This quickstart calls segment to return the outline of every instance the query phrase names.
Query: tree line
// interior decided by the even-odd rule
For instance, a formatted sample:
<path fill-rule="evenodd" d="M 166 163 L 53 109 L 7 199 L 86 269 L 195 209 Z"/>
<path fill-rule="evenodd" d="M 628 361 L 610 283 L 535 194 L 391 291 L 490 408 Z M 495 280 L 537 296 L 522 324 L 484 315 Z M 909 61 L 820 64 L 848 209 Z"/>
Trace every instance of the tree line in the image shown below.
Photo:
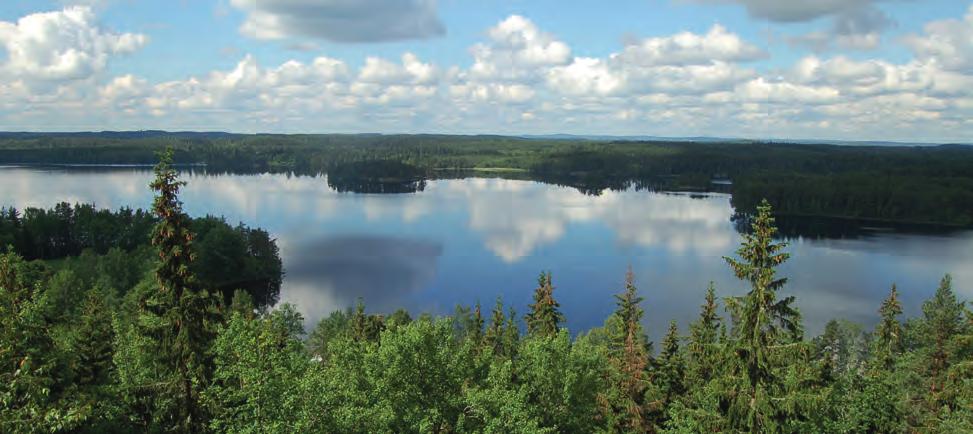
<path fill-rule="evenodd" d="M 967 302 L 958 299 L 946 275 L 932 298 L 923 303 L 921 316 L 904 320 L 896 287 L 877 308 L 882 320 L 871 333 L 847 322 L 832 321 L 821 336 L 807 338 L 793 298 L 779 295 L 788 281 L 776 269 L 789 258 L 785 244 L 776 240 L 775 222 L 769 203 L 760 203 L 740 247 L 726 262 L 749 292 L 742 296 L 720 298 L 712 284 L 701 302 L 700 314 L 685 331 L 672 322 L 658 346 L 647 338 L 641 319 L 651 312 L 631 271 L 616 296 L 616 309 L 601 326 L 573 336 L 565 329 L 552 273 L 539 274 L 531 303 L 523 317 L 498 299 L 488 313 L 479 303 L 446 317 L 412 316 L 403 309 L 388 315 L 367 312 L 362 300 L 352 309 L 333 312 L 305 336 L 302 317 L 291 305 L 259 310 L 245 291 L 238 291 L 228 303 L 202 282 L 196 268 L 204 249 L 178 198 L 180 183 L 168 153 L 155 169 L 150 268 L 124 293 L 103 283 L 64 285 L 44 261 L 28 261 L 12 250 L 0 256 L 0 432 L 269 432 L 566 433 L 831 432 L 842 433 L 967 432 L 973 429 L 973 316 Z"/>
<path fill-rule="evenodd" d="M 421 180 L 455 176 L 496 176 L 528 179 L 574 187 L 587 194 L 598 194 L 609 189 L 640 188 L 693 191 L 725 189 L 712 180 L 732 180 L 733 205 L 742 213 L 752 214 L 763 197 L 773 201 L 778 216 L 805 215 L 965 226 L 973 224 L 973 146 L 956 145 L 920 147 L 773 143 L 756 141 L 712 142 L 626 141 L 539 139 L 497 136 L 402 135 L 357 134 L 353 135 L 301 135 L 144 132 L 140 133 L 38 134 L 0 135 L 0 164 L 82 163 L 87 164 L 153 164 L 156 151 L 172 145 L 177 163 L 205 165 L 208 172 L 266 172 L 335 175 L 334 187 L 346 191 L 379 192 L 404 192 L 421 190 Z"/>
<path fill-rule="evenodd" d="M 140 271 L 151 268 L 155 255 L 150 243 L 150 235 L 160 218 L 149 211 L 122 208 L 117 210 L 97 209 L 91 204 L 70 204 L 62 202 L 49 209 L 29 207 L 22 212 L 12 207 L 0 209 L 0 253 L 8 250 L 27 260 L 46 260 L 53 264 L 52 273 L 69 273 L 89 283 L 103 277 L 113 282 L 108 287 L 121 291 L 129 290 L 141 275 Z M 188 220 L 196 241 L 198 254 L 190 269 L 204 287 L 219 291 L 228 301 L 235 289 L 244 289 L 259 307 L 273 305 L 278 298 L 283 276 L 283 267 L 276 244 L 267 231 L 240 224 L 231 227 L 223 218 L 208 216 Z"/>

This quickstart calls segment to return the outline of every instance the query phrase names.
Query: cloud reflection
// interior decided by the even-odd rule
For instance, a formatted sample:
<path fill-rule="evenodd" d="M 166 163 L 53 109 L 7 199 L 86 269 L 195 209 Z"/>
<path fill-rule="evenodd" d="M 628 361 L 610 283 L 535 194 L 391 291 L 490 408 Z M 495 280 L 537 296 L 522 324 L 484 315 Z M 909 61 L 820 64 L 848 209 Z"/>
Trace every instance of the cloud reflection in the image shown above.
<path fill-rule="evenodd" d="M 351 305 L 358 298 L 364 299 L 371 309 L 382 311 L 394 310 L 401 299 L 410 293 L 424 288 L 435 275 L 437 261 L 444 251 L 441 244 L 421 240 L 367 235 L 343 235 L 306 241 L 289 249 L 285 262 L 287 276 L 282 293 L 282 301 L 293 303 L 298 306 L 310 324 L 314 324 L 323 316 L 336 309 Z"/>

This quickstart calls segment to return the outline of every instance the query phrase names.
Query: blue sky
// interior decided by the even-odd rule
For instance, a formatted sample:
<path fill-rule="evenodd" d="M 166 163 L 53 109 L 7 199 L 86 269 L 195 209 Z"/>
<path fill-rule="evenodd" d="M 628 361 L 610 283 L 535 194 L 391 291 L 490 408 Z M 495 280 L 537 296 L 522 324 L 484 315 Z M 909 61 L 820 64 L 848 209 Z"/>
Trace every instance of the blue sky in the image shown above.
<path fill-rule="evenodd" d="M 194 129 L 251 132 L 382 132 L 638 134 L 668 136 L 710 136 L 970 142 L 973 128 L 973 2 L 958 0 L 829 0 L 794 2 L 767 0 L 621 0 L 610 2 L 526 0 L 168 0 L 99 0 L 63 1 L 7 0 L 0 7 L 0 130 Z"/>

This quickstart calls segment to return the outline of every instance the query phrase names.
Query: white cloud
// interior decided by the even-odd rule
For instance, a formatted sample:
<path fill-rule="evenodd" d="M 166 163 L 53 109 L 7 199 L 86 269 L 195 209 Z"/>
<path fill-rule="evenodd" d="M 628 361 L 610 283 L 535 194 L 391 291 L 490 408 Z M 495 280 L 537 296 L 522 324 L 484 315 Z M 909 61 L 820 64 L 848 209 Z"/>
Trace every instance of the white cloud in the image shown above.
<path fill-rule="evenodd" d="M 628 45 L 621 53 L 614 57 L 615 61 L 627 64 L 645 66 L 655 66 L 666 65 L 677 66 L 710 64 L 716 61 L 733 62 L 749 61 L 766 57 L 766 53 L 759 48 L 743 41 L 738 35 L 728 32 L 726 28 L 720 25 L 714 25 L 706 34 L 702 35 L 687 32 L 683 32 L 667 37 L 659 37 L 647 38 L 637 43 Z"/>
<path fill-rule="evenodd" d="M 567 64 L 570 60 L 570 48 L 550 34 L 540 31 L 534 23 L 522 16 L 512 15 L 488 30 L 489 42 L 475 45 L 471 50 L 475 61 L 468 73 L 471 78 L 489 80 L 505 79 L 510 80 L 520 80 L 528 78 L 540 67 Z"/>
<path fill-rule="evenodd" d="M 248 13 L 241 29 L 242 34 L 259 39 L 280 39 L 296 37 L 316 38 L 340 42 L 375 42 L 434 37 L 443 35 L 446 31 L 437 14 L 435 0 L 230 0 L 230 4 Z"/>
<path fill-rule="evenodd" d="M 967 73 L 973 73 L 973 5 L 971 5 L 966 15 L 962 20 L 952 19 L 930 22 L 924 27 L 925 35 L 910 35 L 904 41 L 914 52 L 918 60 L 934 62 L 945 69 Z"/>
<path fill-rule="evenodd" d="M 407 52 L 397 57 L 370 56 L 358 67 L 327 55 L 304 61 L 289 60 L 276 65 L 262 65 L 255 56 L 244 55 L 234 67 L 158 83 L 135 75 L 109 76 L 106 64 L 89 62 L 92 72 L 77 79 L 46 79 L 42 90 L 37 79 L 3 70 L 0 85 L 0 129 L 220 129 L 247 132 L 350 132 L 543 133 L 552 132 L 656 135 L 774 137 L 924 140 L 968 140 L 973 131 L 973 77 L 966 54 L 972 13 L 967 18 L 929 23 L 923 33 L 907 39 L 916 56 L 903 62 L 843 56 L 811 55 L 773 69 L 751 61 L 766 55 L 766 51 L 718 24 L 704 33 L 682 33 L 649 37 L 600 56 L 572 56 L 572 47 L 526 18 L 514 14 L 485 31 L 482 42 L 470 48 L 470 64 L 439 64 Z M 102 43 L 105 62 L 128 51 L 123 37 L 97 28 L 89 10 L 86 22 L 114 44 Z M 510 240 L 495 245 L 511 257 L 525 248 Z M 537 241 L 557 235 L 536 233 Z M 10 31 L 14 24 L 4 23 L 5 37 Z"/>
<path fill-rule="evenodd" d="M 0 21 L 0 43 L 8 56 L 1 68 L 6 75 L 31 81 L 44 80 L 66 80 L 87 78 L 105 69 L 111 57 L 135 52 L 147 42 L 146 35 L 129 33 L 117 34 L 104 29 L 98 25 L 95 15 L 89 7 L 79 6 L 66 8 L 60 11 L 31 14 L 21 18 L 16 23 Z"/>

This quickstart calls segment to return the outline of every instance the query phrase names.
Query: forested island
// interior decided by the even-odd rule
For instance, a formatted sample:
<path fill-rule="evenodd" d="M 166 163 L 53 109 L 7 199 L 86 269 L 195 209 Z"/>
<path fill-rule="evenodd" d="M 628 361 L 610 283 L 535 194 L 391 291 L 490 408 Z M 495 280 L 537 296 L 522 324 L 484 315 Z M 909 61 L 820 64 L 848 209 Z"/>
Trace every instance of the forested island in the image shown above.
<path fill-rule="evenodd" d="M 696 320 L 684 331 L 673 322 L 660 343 L 649 342 L 641 318 L 661 314 L 643 303 L 643 294 L 676 288 L 656 288 L 629 273 L 614 290 L 617 307 L 600 328 L 566 331 L 552 274 L 542 271 L 534 287 L 534 301 L 522 316 L 501 301 L 457 307 L 455 315 L 439 317 L 400 310 L 386 315 L 365 310 L 365 299 L 353 309 L 334 312 L 306 334 L 300 314 L 289 304 L 272 306 L 282 273 L 274 240 L 263 231 L 211 217 L 192 218 L 184 213 L 179 198 L 180 183 L 169 153 L 156 167 L 152 210 L 97 210 L 90 206 L 61 204 L 52 209 L 3 210 L 0 226 L 0 376 L 0 432 L 134 432 L 535 433 L 576 432 L 956 433 L 973 431 L 973 314 L 967 301 L 958 299 L 947 274 L 918 317 L 904 318 L 894 283 L 885 300 L 874 300 L 881 319 L 874 331 L 840 320 L 830 322 L 821 336 L 805 336 L 794 298 L 779 295 L 788 282 L 776 269 L 789 258 L 786 244 L 778 240 L 774 213 L 766 200 L 755 205 L 743 243 L 725 261 L 749 292 L 740 297 L 720 297 L 722 289 L 710 286 Z"/>
<path fill-rule="evenodd" d="M 973 146 L 957 145 L 923 146 L 861 146 L 740 141 L 624 141 L 494 136 L 404 135 L 296 135 L 205 133 L 172 133 L 149 131 L 110 133 L 0 133 L 0 164 L 155 164 L 155 153 L 166 146 L 174 147 L 176 164 L 196 165 L 210 172 L 328 174 L 331 186 L 337 190 L 373 193 L 419 192 L 428 179 L 481 176 L 527 179 L 574 187 L 587 194 L 599 194 L 607 189 L 639 188 L 684 191 L 731 191 L 733 206 L 742 214 L 753 213 L 761 199 L 769 199 L 779 217 L 816 217 L 964 227 L 973 226 Z"/>

